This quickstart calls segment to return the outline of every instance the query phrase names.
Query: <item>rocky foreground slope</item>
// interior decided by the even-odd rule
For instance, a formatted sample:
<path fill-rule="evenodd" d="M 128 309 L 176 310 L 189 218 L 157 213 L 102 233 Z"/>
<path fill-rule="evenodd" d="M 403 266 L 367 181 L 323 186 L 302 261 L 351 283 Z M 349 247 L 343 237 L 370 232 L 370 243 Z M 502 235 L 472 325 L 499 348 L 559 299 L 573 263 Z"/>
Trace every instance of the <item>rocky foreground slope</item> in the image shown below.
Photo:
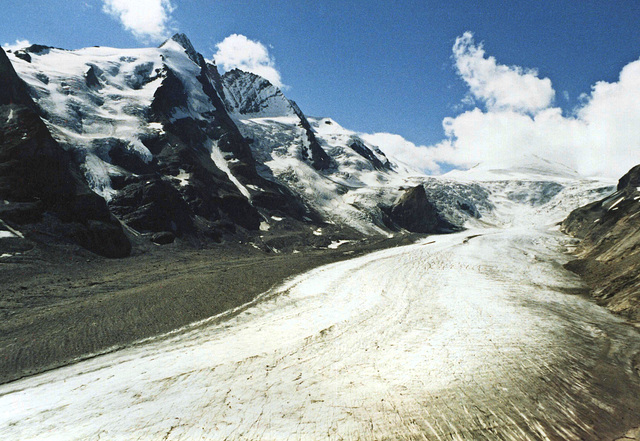
<path fill-rule="evenodd" d="M 633 168 L 619 180 L 616 192 L 600 200 L 573 211 L 562 225 L 564 231 L 578 238 L 582 239 L 576 250 L 577 260 L 569 263 L 568 267 L 582 276 L 593 289 L 593 294 L 598 302 L 636 322 L 640 321 L 640 165 Z"/>

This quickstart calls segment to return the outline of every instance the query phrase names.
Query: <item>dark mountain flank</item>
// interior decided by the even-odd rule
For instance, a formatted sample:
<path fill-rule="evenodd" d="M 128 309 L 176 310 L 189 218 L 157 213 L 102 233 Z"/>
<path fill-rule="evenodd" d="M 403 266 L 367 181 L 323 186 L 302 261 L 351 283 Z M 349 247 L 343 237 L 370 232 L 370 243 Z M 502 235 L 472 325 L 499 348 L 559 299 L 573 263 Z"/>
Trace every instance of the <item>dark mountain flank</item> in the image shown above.
<path fill-rule="evenodd" d="M 129 254 L 131 246 L 116 218 L 110 213 L 104 200 L 93 192 L 85 182 L 79 169 L 68 152 L 62 149 L 52 136 L 37 112 L 37 107 L 29 96 L 27 87 L 17 75 L 4 51 L 0 48 L 0 200 L 0 219 L 13 229 L 25 231 L 28 236 L 43 236 L 73 241 L 90 250 L 108 257 L 123 257 Z"/>
<path fill-rule="evenodd" d="M 610 196 L 573 211 L 563 223 L 562 227 L 565 232 L 582 240 L 576 251 L 578 259 L 569 263 L 567 267 L 582 276 L 592 288 L 594 297 L 602 304 L 636 322 L 640 322 L 640 165 L 634 167 L 618 181 L 617 191 Z"/>

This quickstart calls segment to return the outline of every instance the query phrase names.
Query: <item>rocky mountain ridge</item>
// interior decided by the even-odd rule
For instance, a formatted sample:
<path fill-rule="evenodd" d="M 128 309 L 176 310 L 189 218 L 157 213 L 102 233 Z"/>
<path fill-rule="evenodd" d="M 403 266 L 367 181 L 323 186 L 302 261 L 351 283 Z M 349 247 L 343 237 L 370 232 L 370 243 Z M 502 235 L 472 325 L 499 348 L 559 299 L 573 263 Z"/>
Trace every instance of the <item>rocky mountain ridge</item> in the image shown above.
<path fill-rule="evenodd" d="M 371 235 L 385 236 L 403 228 L 393 217 L 392 207 L 407 187 L 419 185 L 421 173 L 398 166 L 379 149 L 329 119 L 307 118 L 298 106 L 265 79 L 236 69 L 221 75 L 214 64 L 198 53 L 184 34 L 177 34 L 158 48 L 120 49 L 96 47 L 70 51 L 34 44 L 3 57 L 3 68 L 18 71 L 12 81 L 22 92 L 9 103 L 25 102 L 40 125 L 61 148 L 60 158 L 76 171 L 77 179 L 106 201 L 109 212 L 122 223 L 130 242 L 149 237 L 157 243 L 171 243 L 176 236 L 191 244 L 236 240 L 251 242 L 266 249 L 291 246 L 295 243 L 332 241 L 328 237 L 321 241 L 316 232 L 322 227 L 325 235 L 338 234 L 353 238 Z M 30 229 L 4 216 L 15 230 Z M 126 255 L 127 245 L 119 253 L 97 251 L 105 255 Z M 10 193 L 3 200 L 13 203 Z M 7 175 L 6 182 L 17 183 Z"/>
<path fill-rule="evenodd" d="M 187 237 L 198 242 L 218 241 L 227 236 L 244 236 L 258 230 L 267 212 L 284 215 L 297 221 L 317 218 L 285 188 L 262 178 L 257 173 L 249 145 L 239 132 L 216 91 L 220 86 L 220 77 L 215 67 L 205 62 L 184 35 L 176 35 L 157 49 L 127 50 L 92 48 L 76 51 L 69 51 L 33 45 L 10 56 L 4 63 L 17 65 L 21 78 L 27 83 L 21 87 L 34 97 L 36 108 L 48 130 L 82 171 L 88 185 L 108 202 L 109 209 L 135 234 L 159 235 L 167 242 L 175 236 Z"/>
<path fill-rule="evenodd" d="M 199 54 L 184 34 L 177 34 L 157 48 L 123 49 L 96 47 L 69 51 L 35 44 L 9 54 L 0 60 L 3 69 L 14 72 L 10 78 L 15 97 L 3 97 L 10 107 L 22 103 L 43 137 L 58 145 L 55 156 L 74 177 L 65 178 L 101 206 L 101 243 L 120 243 L 119 251 L 107 251 L 76 235 L 62 234 L 51 228 L 43 230 L 49 243 L 72 241 L 104 256 L 122 256 L 148 243 L 167 244 L 178 238 L 180 243 L 200 247 L 222 242 L 242 242 L 267 251 L 293 250 L 308 247 L 326 247 L 339 241 L 388 236 L 404 230 L 428 234 L 458 231 L 470 222 L 499 222 L 493 199 L 509 187 L 508 203 L 542 206 L 580 179 L 563 169 L 538 158 L 533 166 L 520 167 L 515 176 L 492 170 L 480 180 L 472 171 L 431 178 L 384 154 L 384 146 L 375 146 L 331 119 L 306 116 L 298 106 L 264 78 L 235 69 L 221 75 L 215 64 Z M 2 215 L 2 236 L 13 230 L 29 238 L 34 218 Z M 0 170 L 0 178 L 7 188 L 2 198 L 6 207 L 22 203 L 14 194 L 20 182 L 7 166 Z M 89 225 L 82 213 L 75 213 L 70 219 Z M 51 204 L 42 208 L 42 213 L 56 213 Z M 1 245 L 0 254 L 11 255 L 11 250 Z M 2 145 L 1 149 L 9 151 L 14 147 Z"/>

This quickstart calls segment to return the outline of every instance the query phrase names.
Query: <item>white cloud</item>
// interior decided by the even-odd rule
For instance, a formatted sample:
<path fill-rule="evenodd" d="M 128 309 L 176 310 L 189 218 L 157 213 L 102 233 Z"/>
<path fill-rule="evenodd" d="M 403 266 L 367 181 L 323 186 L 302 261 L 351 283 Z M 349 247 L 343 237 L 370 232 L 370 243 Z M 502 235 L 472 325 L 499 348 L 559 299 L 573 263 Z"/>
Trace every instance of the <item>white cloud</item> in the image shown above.
<path fill-rule="evenodd" d="M 486 57 L 482 44 L 476 45 L 470 32 L 466 32 L 463 36 L 457 38 L 453 48 L 453 55 L 458 72 L 461 77 L 468 85 L 471 93 L 475 98 L 484 102 L 489 110 L 510 110 L 530 112 L 534 113 L 549 106 L 553 101 L 555 93 L 548 78 L 540 79 L 536 71 L 515 66 L 499 65 L 494 57 Z"/>
<path fill-rule="evenodd" d="M 120 21 L 125 30 L 129 31 L 138 39 L 144 41 L 159 41 L 165 39 L 171 31 L 170 26 L 171 14 L 175 9 L 170 0 L 103 0 L 103 11 Z"/>
<path fill-rule="evenodd" d="M 279 71 L 276 69 L 274 60 L 270 55 L 268 50 L 261 42 L 248 39 L 246 36 L 238 34 L 232 34 L 216 45 L 217 51 L 214 55 L 214 59 L 217 65 L 221 67 L 223 71 L 227 71 L 237 68 L 241 70 L 253 73 L 267 79 L 275 86 L 280 88 L 284 88 Z"/>
<path fill-rule="evenodd" d="M 546 109 L 533 116 L 508 110 L 488 112 L 476 108 L 455 117 L 444 119 L 443 124 L 448 139 L 439 144 L 434 154 L 434 159 L 464 167 L 472 166 L 480 162 L 507 167 L 516 163 L 527 155 L 534 154 L 549 160 L 563 163 L 573 168 L 578 168 L 578 163 L 568 153 L 580 148 L 584 141 L 584 135 L 580 130 L 580 122 L 574 119 L 564 118 L 558 108 Z"/>
<path fill-rule="evenodd" d="M 532 154 L 570 166 L 583 175 L 619 177 L 640 161 L 640 59 L 624 67 L 617 83 L 600 82 L 593 86 L 592 91 L 581 98 L 581 105 L 572 116 L 563 116 L 561 109 L 552 105 L 553 92 L 550 81 L 538 79 L 531 71 L 499 65 L 492 57 L 486 58 L 481 48 L 474 46 L 469 33 L 457 40 L 453 49 L 457 66 L 459 56 L 464 59 L 459 73 L 467 83 L 473 95 L 486 103 L 486 109 L 475 108 L 454 117 L 445 118 L 443 125 L 447 139 L 429 149 L 429 159 L 462 167 L 468 167 L 482 162 L 497 166 L 510 166 Z M 485 61 L 490 61 L 488 68 Z"/>
<path fill-rule="evenodd" d="M 427 146 L 419 146 L 405 139 L 400 135 L 388 133 L 375 133 L 373 134 L 360 134 L 359 136 L 367 142 L 378 147 L 388 156 L 398 160 L 414 168 L 433 173 L 437 173 L 441 170 L 433 157 L 429 153 Z"/>
<path fill-rule="evenodd" d="M 32 44 L 27 40 L 16 40 L 14 44 L 6 43 L 2 46 L 5 51 L 9 50 L 14 51 L 25 48 L 30 46 Z"/>

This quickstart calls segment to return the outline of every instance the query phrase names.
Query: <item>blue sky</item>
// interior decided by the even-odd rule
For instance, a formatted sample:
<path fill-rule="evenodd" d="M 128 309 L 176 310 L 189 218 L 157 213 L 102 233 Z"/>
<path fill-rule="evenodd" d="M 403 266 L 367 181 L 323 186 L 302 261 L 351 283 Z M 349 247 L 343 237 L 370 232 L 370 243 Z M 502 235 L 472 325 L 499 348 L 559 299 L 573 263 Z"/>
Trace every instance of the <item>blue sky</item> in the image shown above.
<path fill-rule="evenodd" d="M 112 2 L 112 9 L 130 3 L 124 0 L 33 0 L 5 5 L 0 33 L 0 44 L 22 40 L 71 49 L 94 45 L 125 47 L 156 45 L 164 34 L 179 31 L 187 34 L 198 51 L 211 58 L 217 50 L 216 45 L 232 34 L 241 34 L 264 45 L 286 88 L 285 93 L 309 115 L 331 117 L 347 128 L 364 132 L 387 132 L 399 134 L 414 144 L 432 146 L 446 139 L 442 120 L 477 109 L 486 114 L 492 112 L 482 91 L 473 91 L 468 79 L 462 75 L 452 54 L 453 44 L 470 30 L 474 38 L 467 42 L 473 49 L 483 46 L 485 58 L 494 57 L 500 67 L 521 66 L 523 75 L 534 67 L 537 78 L 550 80 L 555 93 L 547 107 L 558 108 L 565 117 L 570 117 L 575 108 L 583 106 L 597 81 L 617 82 L 622 68 L 640 57 L 640 2 L 608 0 L 504 1 L 385 1 L 367 0 L 307 2 L 298 0 L 144 0 L 161 6 L 166 14 L 159 30 L 145 28 L 142 33 L 123 27 L 124 20 L 105 12 L 105 3 Z M 460 137 L 462 131 L 448 133 Z M 455 162 L 452 158 L 442 157 L 446 161 Z"/>

